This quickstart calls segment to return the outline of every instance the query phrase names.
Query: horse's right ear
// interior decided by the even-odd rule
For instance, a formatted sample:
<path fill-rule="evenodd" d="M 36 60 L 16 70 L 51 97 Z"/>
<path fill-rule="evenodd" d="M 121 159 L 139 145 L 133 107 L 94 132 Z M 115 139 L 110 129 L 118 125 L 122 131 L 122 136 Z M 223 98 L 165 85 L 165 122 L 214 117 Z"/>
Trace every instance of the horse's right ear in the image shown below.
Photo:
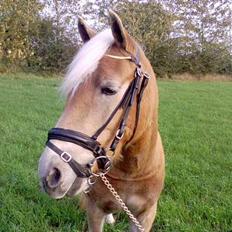
<path fill-rule="evenodd" d="M 78 19 L 78 29 L 83 42 L 85 43 L 85 42 L 89 41 L 92 37 L 96 35 L 96 31 L 88 26 L 84 19 L 79 16 Z"/>

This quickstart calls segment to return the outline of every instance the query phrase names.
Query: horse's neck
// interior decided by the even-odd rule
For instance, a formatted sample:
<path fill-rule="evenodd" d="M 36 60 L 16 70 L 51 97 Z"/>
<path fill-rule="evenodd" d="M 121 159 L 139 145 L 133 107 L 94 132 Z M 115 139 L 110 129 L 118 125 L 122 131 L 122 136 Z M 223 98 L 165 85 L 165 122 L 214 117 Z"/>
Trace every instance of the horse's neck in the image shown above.
<path fill-rule="evenodd" d="M 152 174 L 157 164 L 156 149 L 158 136 L 158 127 L 157 122 L 158 118 L 157 111 L 158 99 L 157 88 L 155 79 L 153 79 L 153 82 L 150 86 L 143 100 L 143 104 L 148 104 L 141 108 L 146 110 L 140 113 L 139 123 L 134 136 L 130 143 L 124 146 L 121 153 L 121 160 L 117 161 L 114 166 L 115 167 L 112 171 L 112 175 L 123 176 L 127 176 L 131 178 L 137 178 L 148 175 Z M 151 99 L 155 99 L 153 103 Z"/>
<path fill-rule="evenodd" d="M 155 169 L 156 161 L 156 153 L 155 155 L 157 136 L 158 138 L 158 133 L 154 133 L 150 127 L 150 131 L 146 131 L 146 134 L 142 134 L 140 138 L 133 144 L 131 144 L 125 147 L 122 152 L 120 160 L 116 162 L 112 171 L 112 175 L 117 177 L 120 179 L 124 179 L 125 177 L 131 179 L 136 178 L 134 179 L 141 178 L 152 175 Z"/>

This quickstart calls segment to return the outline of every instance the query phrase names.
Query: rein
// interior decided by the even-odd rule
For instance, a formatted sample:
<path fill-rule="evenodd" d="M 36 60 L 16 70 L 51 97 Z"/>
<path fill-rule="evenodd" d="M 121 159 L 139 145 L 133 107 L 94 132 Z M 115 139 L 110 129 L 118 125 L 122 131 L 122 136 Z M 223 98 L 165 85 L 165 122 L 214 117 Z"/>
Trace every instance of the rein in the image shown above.
<path fill-rule="evenodd" d="M 142 72 L 141 68 L 140 59 L 139 49 L 137 48 L 136 56 L 135 56 L 128 52 L 131 56 L 117 56 L 106 54 L 105 56 L 115 59 L 124 60 L 128 60 L 134 63 L 136 66 L 134 74 L 134 79 L 130 83 L 123 96 L 119 103 L 110 115 L 104 124 L 96 131 L 94 135 L 90 136 L 85 134 L 78 131 L 71 130 L 62 128 L 52 128 L 48 133 L 48 138 L 46 144 L 47 148 L 48 147 L 56 153 L 65 162 L 70 165 L 70 166 L 79 178 L 89 178 L 93 176 L 98 176 L 103 173 L 104 174 L 108 172 L 111 166 L 111 162 L 109 158 L 106 154 L 108 150 L 114 153 L 118 144 L 123 137 L 128 117 L 132 106 L 136 98 L 137 103 L 136 112 L 136 116 L 134 128 L 132 136 L 128 142 L 132 139 L 135 133 L 138 124 L 140 109 L 140 104 L 142 99 L 143 93 L 148 83 L 149 78 L 150 78 L 148 74 Z M 82 165 L 75 161 L 69 153 L 62 150 L 54 144 L 51 140 L 59 140 L 76 144 L 92 152 L 94 157 L 92 161 L 85 166 Z M 123 109 L 123 113 L 117 130 L 109 148 L 103 147 L 97 139 L 114 117 L 119 109 Z M 98 174 L 92 172 L 91 167 L 96 163 L 97 163 L 99 170 Z M 92 185 L 91 181 L 88 182 Z"/>

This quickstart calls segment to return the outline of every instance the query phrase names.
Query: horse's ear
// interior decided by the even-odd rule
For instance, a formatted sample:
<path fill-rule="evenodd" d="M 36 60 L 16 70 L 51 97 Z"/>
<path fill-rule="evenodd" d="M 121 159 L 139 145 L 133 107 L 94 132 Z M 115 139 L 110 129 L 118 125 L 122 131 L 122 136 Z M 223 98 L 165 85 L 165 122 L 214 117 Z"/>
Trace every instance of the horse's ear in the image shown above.
<path fill-rule="evenodd" d="M 78 19 L 78 29 L 81 37 L 84 43 L 88 41 L 94 36 L 95 36 L 96 32 L 96 31 L 88 26 L 84 19 L 79 16 Z"/>
<path fill-rule="evenodd" d="M 127 44 L 128 42 L 129 36 L 127 32 L 124 27 L 120 18 L 114 11 L 110 10 L 109 11 L 110 21 L 112 33 L 114 37 L 115 41 L 118 46 L 123 48 L 125 49 L 127 48 Z"/>

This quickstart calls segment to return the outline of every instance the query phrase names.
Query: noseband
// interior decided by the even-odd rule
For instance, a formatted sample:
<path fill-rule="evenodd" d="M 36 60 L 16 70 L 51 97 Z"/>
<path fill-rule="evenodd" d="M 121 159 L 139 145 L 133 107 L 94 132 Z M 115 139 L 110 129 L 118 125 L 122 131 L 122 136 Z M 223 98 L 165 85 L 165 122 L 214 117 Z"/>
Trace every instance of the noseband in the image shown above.
<path fill-rule="evenodd" d="M 149 75 L 141 71 L 141 67 L 139 55 L 139 49 L 137 48 L 136 56 L 134 56 L 128 52 L 131 55 L 127 57 L 122 57 L 110 55 L 105 55 L 111 58 L 124 60 L 128 60 L 134 63 L 136 66 L 134 74 L 134 78 L 126 90 L 121 100 L 104 124 L 96 131 L 94 135 L 89 136 L 78 131 L 71 130 L 62 128 L 52 128 L 48 133 L 48 139 L 45 145 L 48 147 L 61 157 L 60 158 L 65 162 L 68 163 L 78 177 L 83 178 L 87 178 L 93 175 L 91 169 L 94 164 L 97 163 L 100 173 L 104 173 L 108 172 L 111 166 L 111 162 L 106 154 L 108 150 L 114 153 L 115 149 L 122 138 L 124 134 L 127 121 L 131 108 L 135 100 L 137 101 L 136 116 L 133 134 L 130 140 L 132 139 L 136 131 L 137 126 L 139 118 L 140 109 L 140 105 L 144 90 L 148 83 Z M 84 166 L 75 161 L 70 154 L 62 150 L 54 144 L 51 140 L 59 140 L 72 143 L 80 146 L 92 152 L 94 156 L 94 159 L 84 167 Z M 111 121 L 119 109 L 123 109 L 123 111 L 118 128 L 116 132 L 109 148 L 107 149 L 103 147 L 97 139 Z"/>

